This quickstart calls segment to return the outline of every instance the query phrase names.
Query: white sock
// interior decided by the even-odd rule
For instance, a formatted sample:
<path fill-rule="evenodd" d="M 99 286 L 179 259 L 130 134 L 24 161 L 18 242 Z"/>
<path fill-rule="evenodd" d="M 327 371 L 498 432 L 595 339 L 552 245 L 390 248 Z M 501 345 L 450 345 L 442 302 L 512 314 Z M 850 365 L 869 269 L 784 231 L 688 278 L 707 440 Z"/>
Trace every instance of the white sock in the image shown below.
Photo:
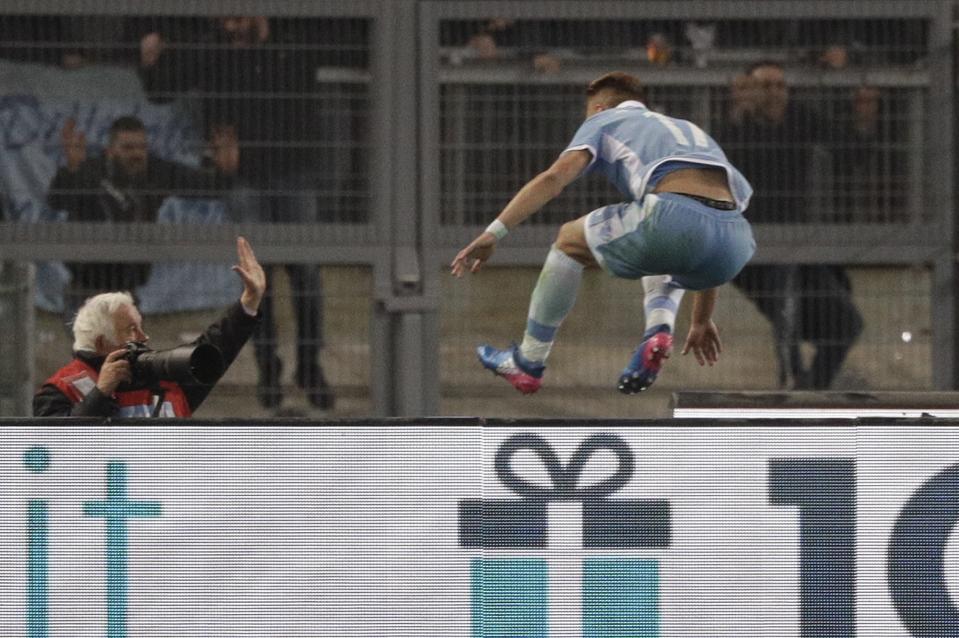
<path fill-rule="evenodd" d="M 549 355 L 557 330 L 574 305 L 582 277 L 584 266 L 554 246 L 550 250 L 531 297 L 526 330 L 520 349 L 521 354 L 528 360 L 542 364 Z"/>
<path fill-rule="evenodd" d="M 685 291 L 681 288 L 672 287 L 668 285 L 672 280 L 670 275 L 643 276 L 642 281 L 645 292 L 644 306 L 645 316 L 645 328 L 647 332 L 661 325 L 666 325 L 671 334 L 674 330 L 676 317 L 680 303 Z"/>

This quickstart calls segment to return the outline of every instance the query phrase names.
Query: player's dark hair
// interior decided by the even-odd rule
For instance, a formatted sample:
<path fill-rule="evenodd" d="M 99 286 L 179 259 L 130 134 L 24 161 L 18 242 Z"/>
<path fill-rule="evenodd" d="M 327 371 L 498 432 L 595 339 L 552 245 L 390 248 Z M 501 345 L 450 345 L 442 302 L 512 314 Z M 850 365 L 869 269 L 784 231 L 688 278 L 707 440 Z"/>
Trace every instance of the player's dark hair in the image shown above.
<path fill-rule="evenodd" d="M 646 91 L 638 78 L 625 72 L 618 71 L 608 73 L 592 81 L 586 89 L 586 96 L 592 97 L 602 93 L 606 96 L 606 106 L 614 107 L 624 101 L 631 100 L 645 101 L 646 97 Z"/>
<path fill-rule="evenodd" d="M 139 118 L 132 116 L 122 116 L 114 121 L 109 128 L 109 139 L 111 143 L 120 132 L 138 132 L 147 130 L 144 124 Z"/>

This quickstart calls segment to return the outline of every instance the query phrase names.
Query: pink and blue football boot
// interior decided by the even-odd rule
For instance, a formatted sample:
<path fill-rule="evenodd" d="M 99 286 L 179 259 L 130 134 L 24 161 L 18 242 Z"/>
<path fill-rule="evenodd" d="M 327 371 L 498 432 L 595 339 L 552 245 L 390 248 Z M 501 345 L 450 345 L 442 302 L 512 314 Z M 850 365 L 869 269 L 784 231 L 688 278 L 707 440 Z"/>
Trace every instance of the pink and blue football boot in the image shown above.
<path fill-rule="evenodd" d="M 618 384 L 619 391 L 625 394 L 634 394 L 644 391 L 650 387 L 656 379 L 662 367 L 664 360 L 670 357 L 673 344 L 673 338 L 669 329 L 666 325 L 660 325 L 650 329 L 644 336 L 644 339 L 634 352 L 626 367 L 621 374 Z"/>
<path fill-rule="evenodd" d="M 498 349 L 486 344 L 477 347 L 477 355 L 482 365 L 496 375 L 504 378 L 520 392 L 527 395 L 534 393 L 540 388 L 545 367 L 541 364 L 530 361 L 524 358 L 516 344 L 507 349 Z"/>

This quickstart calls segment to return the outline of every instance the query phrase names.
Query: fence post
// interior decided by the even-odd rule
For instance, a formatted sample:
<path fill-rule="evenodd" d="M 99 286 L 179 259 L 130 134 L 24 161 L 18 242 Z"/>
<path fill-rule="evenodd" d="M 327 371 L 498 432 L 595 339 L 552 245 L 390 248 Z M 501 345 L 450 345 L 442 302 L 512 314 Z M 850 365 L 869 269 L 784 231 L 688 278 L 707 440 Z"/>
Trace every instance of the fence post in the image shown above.
<path fill-rule="evenodd" d="M 0 261 L 0 322 L 6 334 L 0 340 L 0 383 L 0 416 L 29 416 L 31 412 L 31 401 L 34 385 L 34 294 L 34 265 L 28 262 Z"/>
<path fill-rule="evenodd" d="M 933 354 L 932 358 L 933 386 L 940 390 L 959 388 L 959 350 L 955 334 L 959 303 L 956 287 L 959 276 L 956 259 L 959 242 L 955 220 L 955 194 L 953 180 L 927 177 L 925 182 L 931 219 L 941 227 L 945 237 L 951 238 L 951 254 L 933 264 L 932 309 L 931 321 Z M 956 33 L 953 20 L 956 4 L 950 1 L 939 4 L 940 19 L 930 21 L 929 47 L 932 55 L 927 116 L 926 167 L 935 166 L 936 175 L 954 175 L 954 85 L 957 80 L 954 75 L 954 57 L 956 53 Z"/>
<path fill-rule="evenodd" d="M 439 392 L 436 372 L 437 346 L 437 300 L 430 290 L 424 268 L 419 180 L 421 151 L 417 127 L 419 106 L 418 19 L 416 0 L 397 0 L 383 4 L 382 13 L 375 19 L 372 62 L 373 144 L 374 148 L 372 192 L 375 222 L 389 257 L 381 267 L 373 269 L 375 298 L 373 320 L 372 384 L 374 411 L 378 414 L 393 416 L 423 416 L 437 413 Z"/>

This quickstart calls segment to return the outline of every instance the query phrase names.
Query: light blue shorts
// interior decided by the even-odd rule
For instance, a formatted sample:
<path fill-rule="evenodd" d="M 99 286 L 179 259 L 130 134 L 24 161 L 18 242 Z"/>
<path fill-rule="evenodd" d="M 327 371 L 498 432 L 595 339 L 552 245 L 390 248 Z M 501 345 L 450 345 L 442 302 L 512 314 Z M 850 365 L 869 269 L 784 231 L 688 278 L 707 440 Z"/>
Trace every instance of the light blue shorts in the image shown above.
<path fill-rule="evenodd" d="M 649 275 L 672 275 L 672 286 L 686 289 L 699 290 L 716 287 L 730 281 L 752 257 L 756 247 L 750 226 L 740 211 L 727 211 L 711 208 L 691 198 L 671 193 L 649 193 L 639 201 L 620 203 L 600 208 L 588 214 L 585 221 L 586 240 L 596 260 L 603 268 L 616 277 L 634 279 Z"/>

